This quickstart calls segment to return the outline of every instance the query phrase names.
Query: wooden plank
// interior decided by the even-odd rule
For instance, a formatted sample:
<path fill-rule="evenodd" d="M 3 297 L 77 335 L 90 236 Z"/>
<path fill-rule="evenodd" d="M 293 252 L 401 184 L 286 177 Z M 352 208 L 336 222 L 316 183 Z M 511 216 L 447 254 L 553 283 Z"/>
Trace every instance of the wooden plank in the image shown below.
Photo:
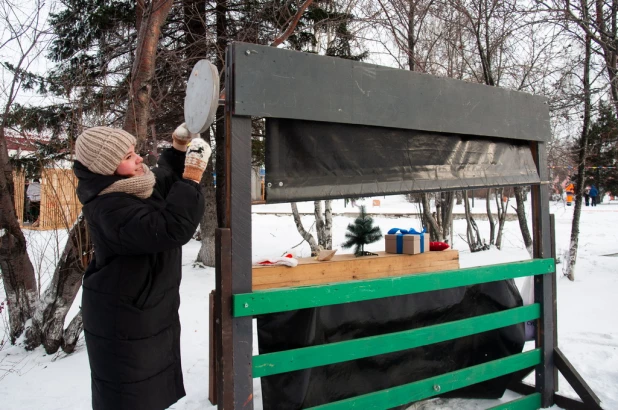
<path fill-rule="evenodd" d="M 310 408 L 316 410 L 340 410 L 354 408 L 366 410 L 373 409 L 388 409 L 449 392 L 464 387 L 508 374 L 534 366 L 540 362 L 541 354 L 539 348 L 531 351 L 514 355 L 456 371 L 404 385 L 319 406 Z"/>
<path fill-rule="evenodd" d="M 416 273 L 447 270 L 460 268 L 458 260 L 433 261 L 417 263 L 406 263 L 406 257 L 397 261 L 386 261 L 379 263 L 370 263 L 363 265 L 361 261 L 354 263 L 331 264 L 326 262 L 314 269 L 306 269 L 302 267 L 278 269 L 275 271 L 263 270 L 255 273 L 254 288 L 261 287 L 282 287 L 303 286 L 320 283 L 330 283 L 395 276 L 401 276 Z M 375 270 L 369 270 L 372 266 Z"/>
<path fill-rule="evenodd" d="M 541 394 L 534 392 L 536 393 L 511 401 L 507 403 L 492 407 L 487 410 L 535 410 L 541 408 Z"/>
<path fill-rule="evenodd" d="M 15 171 L 14 169 L 13 174 L 14 196 L 14 202 L 15 210 L 19 225 L 23 225 L 24 221 L 25 189 L 25 173 L 23 170 Z"/>
<path fill-rule="evenodd" d="M 537 326 L 536 348 L 541 348 L 543 355 L 543 359 L 535 373 L 537 391 L 541 393 L 543 407 L 549 407 L 555 403 L 553 399 L 555 383 L 554 379 L 555 373 L 554 369 L 553 354 L 556 343 L 554 336 L 554 328 L 556 324 L 554 320 L 553 307 L 556 302 L 556 296 L 552 286 L 552 275 L 540 275 L 535 277 L 534 285 L 535 302 L 541 304 L 542 313 Z M 547 258 L 551 256 L 551 248 L 549 208 L 549 189 L 546 146 L 541 142 L 532 142 L 531 148 L 541 183 L 540 185 L 533 185 L 531 191 L 534 258 Z"/>
<path fill-rule="evenodd" d="M 287 118 L 366 125 L 539 141 L 548 141 L 551 136 L 547 98 L 502 88 L 494 87 L 354 61 L 245 43 L 234 43 L 234 65 L 235 87 L 233 96 L 234 114 L 261 117 Z"/>
<path fill-rule="evenodd" d="M 341 342 L 288 350 L 279 352 L 254 356 L 253 361 L 253 377 L 258 378 L 287 372 L 337 363 L 399 351 L 442 342 L 508 326 L 538 318 L 540 314 L 540 308 L 539 304 L 535 304 L 504 311 L 421 328 Z"/>
<path fill-rule="evenodd" d="M 571 364 L 561 350 L 557 346 L 554 351 L 554 360 L 556 366 L 571 386 L 590 410 L 601 410 L 600 400 L 583 378 Z"/>
<path fill-rule="evenodd" d="M 366 300 L 445 289 L 533 275 L 540 275 L 555 271 L 554 259 L 538 259 L 511 263 L 445 271 L 436 273 L 429 273 L 360 281 L 345 282 L 329 285 L 318 285 L 302 287 L 273 289 L 233 295 L 233 313 L 236 317 L 287 311 L 291 310 Z"/>
<path fill-rule="evenodd" d="M 331 261 L 320 262 L 312 258 L 300 258 L 298 266 L 292 268 L 285 266 L 253 266 L 253 290 L 285 287 L 304 286 L 325 283 L 329 283 L 394 276 L 399 276 L 407 274 L 455 269 L 459 268 L 459 254 L 457 250 L 448 250 L 440 252 L 428 252 L 416 255 L 391 254 L 383 252 L 378 252 L 378 256 L 370 256 L 358 258 L 351 254 L 335 255 Z"/>
<path fill-rule="evenodd" d="M 335 283 L 353 281 L 374 279 L 378 278 L 396 276 L 400 276 L 403 274 L 389 274 L 386 272 L 365 272 L 350 276 L 350 274 L 345 272 L 339 275 L 333 276 L 329 274 L 316 278 L 306 278 L 288 279 L 282 278 L 280 283 L 274 281 L 264 284 L 258 284 L 253 286 L 253 290 L 262 290 L 279 288 L 306 286 L 322 284 L 331 284 Z M 458 269 L 459 265 L 458 261 L 448 261 L 446 262 L 436 263 L 431 266 L 419 267 L 414 267 L 408 274 L 414 274 Z"/>

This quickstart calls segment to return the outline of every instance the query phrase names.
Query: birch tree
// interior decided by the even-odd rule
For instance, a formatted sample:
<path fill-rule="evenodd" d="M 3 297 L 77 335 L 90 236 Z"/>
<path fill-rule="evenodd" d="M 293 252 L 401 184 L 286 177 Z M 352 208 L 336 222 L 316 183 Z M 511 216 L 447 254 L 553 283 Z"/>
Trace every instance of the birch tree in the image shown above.
<path fill-rule="evenodd" d="M 576 191 L 575 205 L 572 222 L 568 255 L 565 273 L 569 280 L 575 281 L 575 270 L 577 258 L 580 220 L 584 187 L 586 167 L 586 160 L 588 144 L 591 115 L 591 81 L 590 77 L 591 67 L 591 58 L 592 52 L 591 45 L 592 37 L 589 32 L 585 32 L 584 37 L 584 56 L 582 81 L 583 89 L 583 118 L 581 135 L 579 139 L 578 148 L 578 160 L 577 167 L 578 171 L 575 183 Z M 587 0 L 581 1 L 583 15 L 584 19 L 588 19 L 587 6 Z"/>

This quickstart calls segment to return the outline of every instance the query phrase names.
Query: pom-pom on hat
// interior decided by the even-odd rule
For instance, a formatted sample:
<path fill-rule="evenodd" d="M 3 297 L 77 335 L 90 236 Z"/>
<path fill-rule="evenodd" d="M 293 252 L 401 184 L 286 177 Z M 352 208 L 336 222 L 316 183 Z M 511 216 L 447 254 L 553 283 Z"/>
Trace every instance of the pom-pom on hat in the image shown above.
<path fill-rule="evenodd" d="M 136 140 L 134 136 L 124 130 L 107 127 L 94 127 L 86 130 L 76 139 L 75 148 L 76 159 L 85 166 L 92 172 L 104 175 L 113 175 L 119 165 L 129 150 L 131 146 L 136 144 Z"/>

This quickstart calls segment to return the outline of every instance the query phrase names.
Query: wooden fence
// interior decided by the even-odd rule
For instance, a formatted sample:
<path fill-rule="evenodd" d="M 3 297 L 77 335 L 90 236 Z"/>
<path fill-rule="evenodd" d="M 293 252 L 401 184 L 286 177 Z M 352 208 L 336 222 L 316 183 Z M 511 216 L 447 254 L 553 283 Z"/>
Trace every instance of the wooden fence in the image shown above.
<path fill-rule="evenodd" d="M 13 171 L 14 191 L 14 198 L 15 208 L 18 220 L 20 225 L 24 224 L 23 223 L 24 217 L 25 193 L 25 174 L 21 171 Z"/>
<path fill-rule="evenodd" d="M 42 173 L 40 213 L 38 221 L 38 229 L 46 230 L 68 228 L 73 224 L 81 211 L 82 206 L 77 197 L 76 193 L 77 179 L 71 169 L 44 169 Z M 19 222 L 23 227 L 25 182 L 24 174 L 20 172 L 14 172 L 15 196 L 15 204 Z"/>

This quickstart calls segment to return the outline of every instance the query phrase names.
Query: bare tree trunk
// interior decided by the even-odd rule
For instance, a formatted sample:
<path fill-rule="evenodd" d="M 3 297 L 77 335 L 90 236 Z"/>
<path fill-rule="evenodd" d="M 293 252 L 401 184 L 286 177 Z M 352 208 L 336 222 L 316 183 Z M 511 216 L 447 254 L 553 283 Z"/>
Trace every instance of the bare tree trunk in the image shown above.
<path fill-rule="evenodd" d="M 614 0 L 610 10 L 604 10 L 603 6 L 609 3 L 602 0 L 594 0 L 596 17 L 594 18 L 599 34 L 601 40 L 596 42 L 601 46 L 608 76 L 609 82 L 610 93 L 614 109 L 618 116 L 618 99 L 617 56 L 616 46 L 618 42 L 616 36 L 618 31 L 617 22 L 617 16 L 618 8 Z M 580 26 L 584 24 L 592 25 L 589 19 L 588 10 L 588 1 L 582 2 L 581 10 L 584 15 L 584 21 L 579 22 Z M 607 27 L 606 19 L 609 20 L 611 27 Z M 587 30 L 585 36 L 590 36 Z"/>
<path fill-rule="evenodd" d="M 523 187 L 514 187 L 514 194 L 516 202 L 516 211 L 518 218 L 520 228 L 526 249 L 531 257 L 533 257 L 533 244 L 530 232 L 527 224 L 527 220 L 525 210 L 525 204 L 524 197 L 525 193 Z"/>
<path fill-rule="evenodd" d="M 583 193 L 584 195 L 585 165 L 589 133 L 589 128 L 591 112 L 590 68 L 591 52 L 591 37 L 586 33 L 585 40 L 585 54 L 583 84 L 584 90 L 584 114 L 581 137 L 579 142 L 578 153 L 578 172 L 575 186 L 576 192 L 575 205 L 571 230 L 569 251 L 565 275 L 573 282 L 575 278 L 575 270 L 578 248 L 579 228 Z"/>
<path fill-rule="evenodd" d="M 488 249 L 481 239 L 477 224 L 471 214 L 469 201 L 468 198 L 468 192 L 464 190 L 463 194 L 463 198 L 465 211 L 465 215 L 467 224 L 467 241 L 471 252 L 476 252 Z"/>
<path fill-rule="evenodd" d="M 210 160 L 200 183 L 205 201 L 205 211 L 200 222 L 201 246 L 196 260 L 206 266 L 215 267 L 215 230 L 217 226 L 217 216 L 216 195 L 214 183 L 212 175 L 213 171 L 213 164 Z"/>
<path fill-rule="evenodd" d="M 217 219 L 216 192 L 213 176 L 214 166 L 210 160 L 200 182 L 201 191 L 205 199 L 205 210 L 200 221 L 199 238 L 201 246 L 195 261 L 205 266 L 215 267 L 215 231 L 218 225 Z M 183 0 L 184 30 L 188 43 L 183 56 L 190 65 L 195 62 L 206 57 L 210 46 L 204 40 L 206 34 L 206 27 L 204 21 L 205 9 L 206 5 L 204 1 L 198 0 Z M 210 145 L 210 128 L 204 133 L 203 137 Z M 211 145 L 213 151 L 217 148 Z"/>
<path fill-rule="evenodd" d="M 6 50 L 13 49 L 19 60 L 13 65 L 14 73 L 12 79 L 6 78 L 8 87 L 3 90 L 4 104 L 0 119 L 0 268 L 8 305 L 9 327 L 9 337 L 13 345 L 24 330 L 26 321 L 31 318 L 34 310 L 34 302 L 38 296 L 36 279 L 33 266 L 27 252 L 25 238 L 19 224 L 15 209 L 13 171 L 9 158 L 5 131 L 10 111 L 25 78 L 23 73 L 28 70 L 30 63 L 41 53 L 37 49 L 37 45 L 45 30 L 41 29 L 40 23 L 45 20 L 41 18 L 41 11 L 44 6 L 42 1 L 33 1 L 29 12 L 25 13 L 23 9 L 7 2 L 2 9 L 0 16 L 4 23 L 6 34 L 3 45 Z M 11 23 L 18 20 L 22 23 L 18 26 Z"/>
<path fill-rule="evenodd" d="M 452 245 L 453 225 L 453 217 L 452 215 L 454 199 L 454 195 L 453 191 L 441 193 L 442 203 L 442 219 L 441 217 L 442 235 L 443 241 Z"/>
<path fill-rule="evenodd" d="M 498 227 L 496 241 L 496 247 L 501 250 L 502 242 L 501 244 L 502 239 L 503 229 L 505 224 L 508 207 L 509 198 L 507 197 L 505 202 L 503 199 L 504 192 L 504 188 L 500 188 L 496 193 L 495 200 L 497 208 L 498 218 Z"/>
<path fill-rule="evenodd" d="M 16 339 L 24 330 L 26 321 L 30 319 L 34 310 L 34 304 L 37 297 L 37 289 L 34 270 L 26 250 L 26 241 L 18 223 L 12 199 L 12 172 L 9 186 L 6 172 L 0 172 L 0 269 L 7 299 L 9 322 L 9 335 L 12 345 Z M 4 139 L 2 138 L 2 147 L 0 151 L 6 154 Z"/>
<path fill-rule="evenodd" d="M 304 229 L 297 207 L 296 203 L 292 201 L 291 206 L 294 220 L 297 229 L 299 233 L 307 242 L 311 248 L 312 256 L 317 255 L 319 248 L 318 244 L 312 235 Z"/>
<path fill-rule="evenodd" d="M 423 216 L 424 221 L 429 225 L 430 230 L 430 234 L 431 240 L 435 241 L 439 241 L 443 242 L 444 240 L 441 229 L 433 215 L 431 213 L 430 205 L 427 193 L 421 193 L 421 200 Z"/>
<path fill-rule="evenodd" d="M 318 240 L 318 245 L 325 249 L 325 224 L 324 220 L 322 216 L 323 211 L 322 210 L 322 205 L 321 201 L 314 201 L 314 215 L 316 223 L 316 233 Z"/>
<path fill-rule="evenodd" d="M 461 205 L 463 202 L 463 195 L 461 190 L 459 190 L 455 192 L 456 199 L 456 203 L 457 205 Z"/>
<path fill-rule="evenodd" d="M 466 229 L 466 234 L 467 242 L 471 251 L 474 252 L 474 237 L 472 229 L 470 222 L 471 215 L 470 214 L 470 210 L 467 191 L 463 192 L 464 199 L 463 197 L 464 202 L 465 216 L 467 224 Z"/>
<path fill-rule="evenodd" d="M 65 353 L 69 354 L 73 352 L 80 335 L 83 329 L 82 313 L 81 309 L 71 321 L 69 325 L 64 332 L 63 336 L 62 349 Z"/>
<path fill-rule="evenodd" d="M 136 12 L 138 17 L 139 29 L 136 54 L 132 69 L 128 106 L 123 129 L 136 136 L 140 146 L 145 142 L 147 134 L 147 127 L 149 115 L 152 84 L 155 68 L 156 53 L 162 27 L 173 4 L 173 0 L 154 0 L 145 2 L 137 2 Z"/>
<path fill-rule="evenodd" d="M 216 192 L 217 214 L 217 227 L 226 227 L 226 179 L 225 138 L 224 107 L 219 105 L 216 112 L 215 133 L 215 148 Z M 227 32 L 227 15 L 228 5 L 227 0 L 216 0 L 215 14 L 216 18 L 216 49 L 217 55 L 216 66 L 220 74 L 220 90 L 224 89 L 226 74 L 224 70 L 225 66 L 225 50 L 228 41 Z"/>
<path fill-rule="evenodd" d="M 415 43 L 416 43 L 414 34 L 415 26 L 415 16 L 416 6 L 414 0 L 409 0 L 408 16 L 407 37 L 407 43 L 408 63 L 410 71 L 416 71 L 415 62 Z"/>
<path fill-rule="evenodd" d="M 0 269 L 7 299 L 9 322 L 9 336 L 12 344 L 24 330 L 26 321 L 31 318 L 34 308 L 34 303 L 38 295 L 34 269 L 27 253 L 25 238 L 20 228 L 15 209 L 14 198 L 13 170 L 9 160 L 5 132 L 5 123 L 10 107 L 7 103 L 0 124 L 0 164 L 1 168 L 0 177 Z"/>
<path fill-rule="evenodd" d="M 494 245 L 495 234 L 495 230 L 496 228 L 491 209 L 491 203 L 490 198 L 492 189 L 490 188 L 487 189 L 486 200 L 486 210 L 490 227 L 490 238 L 489 243 L 490 245 Z"/>
<path fill-rule="evenodd" d="M 68 239 L 61 257 L 55 270 L 50 284 L 37 304 L 32 320 L 32 326 L 27 330 L 25 345 L 27 350 L 31 350 L 42 344 L 48 354 L 53 354 L 63 345 L 64 327 L 64 321 L 69 310 L 81 285 L 85 270 L 89 263 L 93 252 L 86 221 L 82 213 L 70 231 Z"/>
<path fill-rule="evenodd" d="M 325 235 L 325 244 L 324 248 L 328 250 L 332 249 L 332 206 L 330 200 L 325 200 L 325 229 L 324 227 Z"/>

